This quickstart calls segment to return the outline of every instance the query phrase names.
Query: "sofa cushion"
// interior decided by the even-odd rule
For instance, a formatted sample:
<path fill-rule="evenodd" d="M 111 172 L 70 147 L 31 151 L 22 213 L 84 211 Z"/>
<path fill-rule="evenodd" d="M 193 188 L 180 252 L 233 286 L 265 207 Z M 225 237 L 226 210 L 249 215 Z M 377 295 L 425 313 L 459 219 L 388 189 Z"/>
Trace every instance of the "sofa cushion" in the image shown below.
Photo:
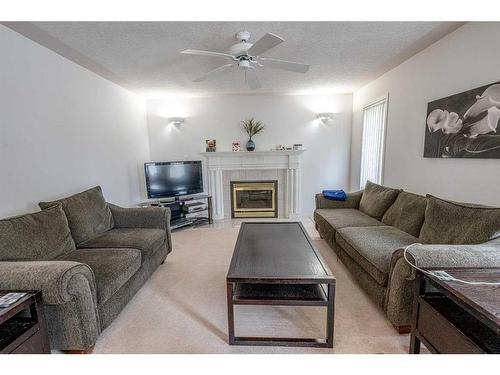
<path fill-rule="evenodd" d="M 379 220 L 381 220 L 383 216 L 390 206 L 393 204 L 401 190 L 399 189 L 395 189 L 375 184 L 367 180 L 366 186 L 360 201 L 359 210 L 368 215 Z"/>
<path fill-rule="evenodd" d="M 75 250 L 75 244 L 71 235 L 67 219 L 60 204 L 39 212 L 14 217 L 0 220 L 0 260 L 51 260 L 62 254 Z"/>
<path fill-rule="evenodd" d="M 419 237 L 422 242 L 430 244 L 477 244 L 485 242 L 500 236 L 500 208 L 497 208 L 446 201 L 429 195 L 427 195 L 428 202 L 425 214 L 425 219 Z"/>
<path fill-rule="evenodd" d="M 389 271 L 392 254 L 398 249 L 419 242 L 417 238 L 405 232 L 394 227 L 386 226 L 379 226 L 375 227 L 347 227 L 338 230 L 336 236 L 336 242 L 368 273 L 381 285 L 387 285 Z"/>
<path fill-rule="evenodd" d="M 418 238 L 424 220 L 427 203 L 426 197 L 412 193 L 401 191 L 395 201 L 386 212 L 382 218 L 382 222 L 388 225 L 396 227 Z"/>
<path fill-rule="evenodd" d="M 166 240 L 166 232 L 162 229 L 140 228 L 114 228 L 92 239 L 78 245 L 79 248 L 130 248 L 139 249 L 142 254 L 142 262 L 151 257 Z"/>
<path fill-rule="evenodd" d="M 96 283 L 97 303 L 101 304 L 105 302 L 129 280 L 141 266 L 141 253 L 138 249 L 116 248 L 115 249 L 107 248 L 105 249 L 78 249 L 58 258 L 60 260 L 72 261 L 87 264 L 93 271 Z"/>
<path fill-rule="evenodd" d="M 52 206 L 58 203 L 62 204 L 63 209 L 67 217 L 70 229 L 75 242 L 77 245 L 96 236 L 97 235 L 113 228 L 113 217 L 109 208 L 102 194 L 101 186 L 97 186 L 88 190 L 59 200 L 47 202 L 40 202 L 39 205 L 42 209 Z"/>
<path fill-rule="evenodd" d="M 320 216 L 330 224 L 335 230 L 342 228 L 347 227 L 380 226 L 384 225 L 383 223 L 363 213 L 356 209 L 318 209 L 314 211 L 316 216 Z"/>

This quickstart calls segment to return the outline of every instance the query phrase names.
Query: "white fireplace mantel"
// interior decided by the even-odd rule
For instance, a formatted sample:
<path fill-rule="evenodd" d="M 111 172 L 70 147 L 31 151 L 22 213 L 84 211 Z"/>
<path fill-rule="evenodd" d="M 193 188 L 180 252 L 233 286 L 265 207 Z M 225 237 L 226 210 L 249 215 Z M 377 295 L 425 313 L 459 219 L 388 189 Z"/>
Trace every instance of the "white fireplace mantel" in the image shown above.
<path fill-rule="evenodd" d="M 305 150 L 285 150 L 281 151 L 257 151 L 249 152 L 245 151 L 235 152 L 203 152 L 202 155 L 206 157 L 208 170 L 208 181 L 209 193 L 213 196 L 214 216 L 217 220 L 224 217 L 223 177 L 223 171 L 242 170 L 279 169 L 286 169 L 286 182 L 284 187 L 279 187 L 285 191 L 285 215 L 290 218 L 296 217 L 299 211 L 300 168 L 301 160 L 301 155 Z"/>

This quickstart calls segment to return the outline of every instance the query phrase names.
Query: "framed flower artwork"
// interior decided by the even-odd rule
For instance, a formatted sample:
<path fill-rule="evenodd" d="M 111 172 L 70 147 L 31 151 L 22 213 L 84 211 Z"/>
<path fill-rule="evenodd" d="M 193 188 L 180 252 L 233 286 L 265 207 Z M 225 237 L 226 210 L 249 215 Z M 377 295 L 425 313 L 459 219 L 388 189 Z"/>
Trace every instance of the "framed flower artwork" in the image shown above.
<path fill-rule="evenodd" d="M 498 127 L 500 116 L 500 82 L 490 84 L 434 101 L 428 103 L 425 133 L 424 157 L 433 158 L 500 158 L 500 135 Z"/>

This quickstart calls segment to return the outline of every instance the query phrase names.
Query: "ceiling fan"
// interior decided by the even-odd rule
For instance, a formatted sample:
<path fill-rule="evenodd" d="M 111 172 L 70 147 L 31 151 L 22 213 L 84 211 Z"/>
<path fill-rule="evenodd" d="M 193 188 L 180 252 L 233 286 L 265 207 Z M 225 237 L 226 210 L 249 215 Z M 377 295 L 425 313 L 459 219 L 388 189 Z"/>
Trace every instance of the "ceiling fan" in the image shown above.
<path fill-rule="evenodd" d="M 262 57 L 262 54 L 283 42 L 284 39 L 272 33 L 266 33 L 264 36 L 254 43 L 249 42 L 251 34 L 247 31 L 241 31 L 236 34 L 237 43 L 229 48 L 227 53 L 214 52 L 201 50 L 187 49 L 181 52 L 184 54 L 221 57 L 231 61 L 196 78 L 193 82 L 200 82 L 212 76 L 215 76 L 235 67 L 237 67 L 245 72 L 245 79 L 248 86 L 252 89 L 257 89 L 261 87 L 260 81 L 257 76 L 256 69 L 260 67 L 266 67 L 300 73 L 305 73 L 309 70 L 309 65 L 300 63 L 271 58 Z"/>

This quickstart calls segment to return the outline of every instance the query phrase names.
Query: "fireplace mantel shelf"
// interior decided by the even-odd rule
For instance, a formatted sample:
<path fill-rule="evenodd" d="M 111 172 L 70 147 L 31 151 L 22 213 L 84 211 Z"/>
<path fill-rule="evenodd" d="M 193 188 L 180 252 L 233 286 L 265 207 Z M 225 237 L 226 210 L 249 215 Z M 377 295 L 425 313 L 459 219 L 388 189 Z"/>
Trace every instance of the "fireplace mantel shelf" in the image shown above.
<path fill-rule="evenodd" d="M 237 157 L 260 156 L 281 156 L 294 155 L 298 155 L 302 154 L 305 150 L 284 150 L 276 151 L 270 150 L 268 151 L 241 151 L 235 152 L 231 151 L 211 152 L 202 152 L 201 154 L 207 157 L 225 157 L 232 156 Z"/>
<path fill-rule="evenodd" d="M 224 217 L 223 176 L 224 172 L 239 170 L 260 170 L 273 169 L 286 170 L 286 179 L 285 186 L 280 188 L 285 192 L 285 204 L 284 211 L 287 218 L 296 217 L 299 209 L 300 172 L 301 154 L 306 150 L 283 150 L 279 151 L 254 151 L 250 152 L 246 151 L 234 152 L 230 151 L 214 152 L 203 152 L 200 154 L 206 157 L 206 165 L 208 169 L 208 173 L 209 191 L 214 200 L 215 219 L 220 219 Z"/>

